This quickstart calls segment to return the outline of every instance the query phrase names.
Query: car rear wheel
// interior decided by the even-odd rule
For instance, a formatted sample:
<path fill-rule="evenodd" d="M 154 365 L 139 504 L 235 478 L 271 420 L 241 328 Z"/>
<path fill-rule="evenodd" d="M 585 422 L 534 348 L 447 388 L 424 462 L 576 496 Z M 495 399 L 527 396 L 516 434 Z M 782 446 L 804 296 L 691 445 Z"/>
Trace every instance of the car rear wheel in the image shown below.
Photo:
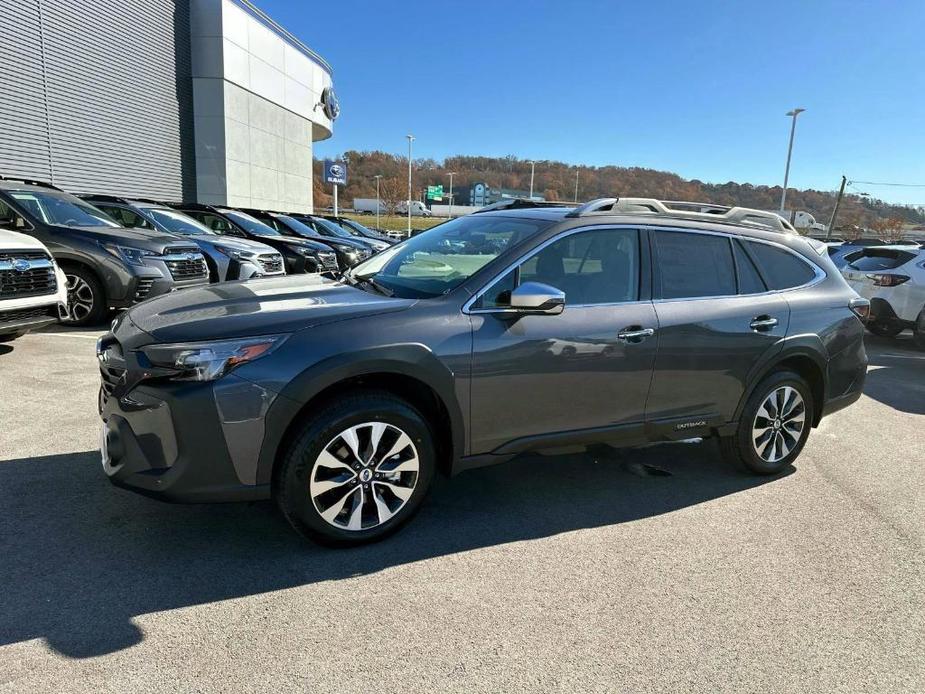
<path fill-rule="evenodd" d="M 925 307 L 923 307 L 917 318 L 913 328 L 913 340 L 916 347 L 921 350 L 925 350 Z"/>
<path fill-rule="evenodd" d="M 721 446 L 726 457 L 756 474 L 776 474 L 788 467 L 799 455 L 808 437 L 814 410 L 811 390 L 805 380 L 794 372 L 783 370 L 773 373 L 764 379 L 751 395 L 743 411 L 735 435 L 721 438 Z"/>
<path fill-rule="evenodd" d="M 96 277 L 88 270 L 82 267 L 69 267 L 64 270 L 66 278 L 67 300 L 66 315 L 60 319 L 63 324 L 75 326 L 81 326 L 97 324 L 103 320 L 107 311 L 107 307 L 103 289 Z"/>
<path fill-rule="evenodd" d="M 873 322 L 866 324 L 867 330 L 873 334 L 880 337 L 889 338 L 899 335 L 904 329 L 902 325 L 894 321 L 890 322 L 885 321 L 883 322 Z"/>
<path fill-rule="evenodd" d="M 435 451 L 430 428 L 419 412 L 406 401 L 382 391 L 364 391 L 341 397 L 322 408 L 302 425 L 282 459 L 275 481 L 275 496 L 282 513 L 298 532 L 320 543 L 335 546 L 350 546 L 380 540 L 396 531 L 417 512 L 425 496 L 435 470 Z"/>

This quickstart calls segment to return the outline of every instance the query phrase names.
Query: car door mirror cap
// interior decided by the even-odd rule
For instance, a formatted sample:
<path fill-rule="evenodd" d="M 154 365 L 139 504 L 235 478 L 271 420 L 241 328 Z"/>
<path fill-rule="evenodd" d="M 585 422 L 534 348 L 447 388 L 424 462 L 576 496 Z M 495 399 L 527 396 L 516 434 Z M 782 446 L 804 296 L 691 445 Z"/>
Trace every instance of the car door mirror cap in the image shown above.
<path fill-rule="evenodd" d="M 565 307 L 565 293 L 557 288 L 538 282 L 525 282 L 511 292 L 510 304 L 512 309 L 519 312 L 554 315 L 562 313 Z"/>

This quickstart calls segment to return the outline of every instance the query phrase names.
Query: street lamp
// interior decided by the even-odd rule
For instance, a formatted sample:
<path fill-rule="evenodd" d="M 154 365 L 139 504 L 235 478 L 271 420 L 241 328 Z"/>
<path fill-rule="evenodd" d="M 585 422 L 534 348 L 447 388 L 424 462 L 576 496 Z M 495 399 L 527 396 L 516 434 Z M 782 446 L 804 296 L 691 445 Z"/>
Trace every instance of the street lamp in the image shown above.
<path fill-rule="evenodd" d="M 453 177 L 455 174 L 455 172 L 447 172 L 450 180 L 449 187 L 449 198 L 448 215 L 448 219 L 452 218 L 453 189 Z"/>
<path fill-rule="evenodd" d="M 376 222 L 377 232 L 381 231 L 380 220 L 380 179 L 383 177 L 380 175 L 375 175 L 374 177 L 376 181 L 376 200 L 377 204 L 376 209 Z"/>
<path fill-rule="evenodd" d="M 785 115 L 792 117 L 792 122 L 788 150 L 784 182 L 781 200 L 780 209 L 781 216 L 785 214 L 785 207 L 791 157 L 795 131 L 797 116 L 806 110 L 802 108 L 795 108 Z"/>
<path fill-rule="evenodd" d="M 407 214 L 407 234 L 410 239 L 411 233 L 411 214 L 412 192 L 412 144 L 415 138 L 410 134 L 406 136 L 408 140 L 408 191 Z"/>
<path fill-rule="evenodd" d="M 535 161 L 529 161 L 531 167 L 530 190 L 529 194 L 529 198 L 532 202 L 533 197 L 534 181 L 535 165 Z"/>

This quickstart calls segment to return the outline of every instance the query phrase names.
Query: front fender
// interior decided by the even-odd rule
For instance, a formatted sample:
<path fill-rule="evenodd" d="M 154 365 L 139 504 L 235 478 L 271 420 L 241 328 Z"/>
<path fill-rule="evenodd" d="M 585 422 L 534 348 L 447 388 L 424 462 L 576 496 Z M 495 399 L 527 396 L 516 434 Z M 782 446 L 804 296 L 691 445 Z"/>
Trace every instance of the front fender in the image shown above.
<path fill-rule="evenodd" d="M 362 376 L 388 374 L 410 377 L 430 388 L 441 401 L 450 418 L 454 461 L 465 453 L 465 430 L 462 412 L 455 391 L 455 377 L 448 367 L 425 345 L 414 343 L 366 349 L 329 356 L 306 368 L 283 388 L 268 412 L 264 440 L 258 464 L 257 483 L 262 484 L 271 482 L 273 466 L 291 424 L 304 412 L 306 404 L 322 392 L 338 383 Z"/>

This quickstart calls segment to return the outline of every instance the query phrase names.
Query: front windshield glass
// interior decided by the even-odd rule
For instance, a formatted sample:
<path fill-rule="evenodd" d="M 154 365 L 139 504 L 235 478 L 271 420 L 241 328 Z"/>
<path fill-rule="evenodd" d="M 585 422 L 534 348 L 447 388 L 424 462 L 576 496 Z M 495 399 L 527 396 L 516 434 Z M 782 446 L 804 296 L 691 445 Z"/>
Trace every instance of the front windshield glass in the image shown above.
<path fill-rule="evenodd" d="M 245 213 L 231 210 L 228 210 L 223 213 L 248 232 L 258 236 L 280 236 L 281 234 L 276 230 Z"/>
<path fill-rule="evenodd" d="M 369 280 L 402 298 L 425 298 L 443 295 L 460 285 L 476 272 L 510 248 L 549 226 L 552 222 L 543 220 L 474 215 L 446 222 L 376 255 L 357 266 L 348 275 L 348 279 Z"/>
<path fill-rule="evenodd" d="M 276 215 L 277 219 L 282 221 L 290 230 L 301 236 L 316 237 L 319 235 L 311 227 L 296 219 L 287 215 Z"/>
<path fill-rule="evenodd" d="M 168 209 L 148 208 L 147 211 L 158 223 L 170 232 L 183 235 L 216 235 L 212 231 L 196 220 L 180 212 Z"/>
<path fill-rule="evenodd" d="M 19 203 L 31 215 L 47 224 L 71 227 L 119 227 L 121 226 L 100 210 L 68 194 L 39 191 L 12 191 L 8 194 Z"/>
<path fill-rule="evenodd" d="M 354 235 L 338 225 L 326 219 L 316 217 L 312 220 L 322 228 L 329 231 L 333 234 L 342 238 L 350 238 Z"/>

